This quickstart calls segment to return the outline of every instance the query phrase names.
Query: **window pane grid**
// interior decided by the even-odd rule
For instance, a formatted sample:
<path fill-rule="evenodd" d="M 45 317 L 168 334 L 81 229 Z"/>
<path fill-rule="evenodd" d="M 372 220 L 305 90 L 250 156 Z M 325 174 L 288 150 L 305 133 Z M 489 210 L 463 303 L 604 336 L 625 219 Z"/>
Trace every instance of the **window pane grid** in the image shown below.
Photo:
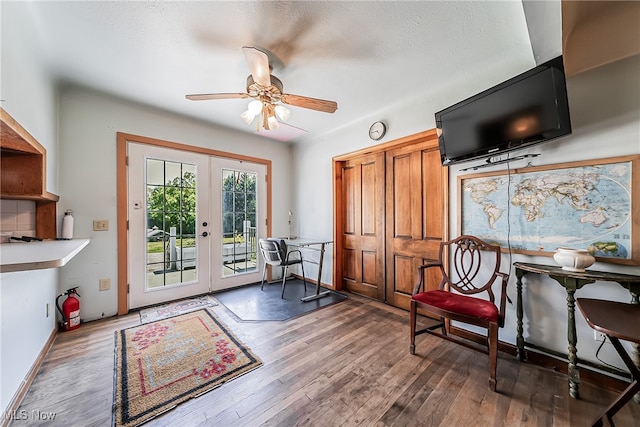
<path fill-rule="evenodd" d="M 197 252 L 195 235 L 196 221 L 196 165 L 147 158 L 146 166 L 147 222 L 147 278 L 146 285 L 147 289 L 179 284 L 196 280 Z"/>
<path fill-rule="evenodd" d="M 223 271 L 224 277 L 257 270 L 256 237 L 256 187 L 257 173 L 227 169 L 222 169 L 222 198 L 221 202 L 222 218 L 222 233 Z"/>

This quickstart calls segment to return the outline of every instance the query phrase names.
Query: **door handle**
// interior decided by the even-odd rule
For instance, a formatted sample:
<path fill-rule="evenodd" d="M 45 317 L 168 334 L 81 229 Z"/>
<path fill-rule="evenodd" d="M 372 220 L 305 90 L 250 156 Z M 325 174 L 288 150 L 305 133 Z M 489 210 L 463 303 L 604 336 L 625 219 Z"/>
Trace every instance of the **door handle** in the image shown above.
<path fill-rule="evenodd" d="M 203 237 L 207 237 L 209 233 L 205 231 L 206 232 L 204 232 L 199 236 Z"/>

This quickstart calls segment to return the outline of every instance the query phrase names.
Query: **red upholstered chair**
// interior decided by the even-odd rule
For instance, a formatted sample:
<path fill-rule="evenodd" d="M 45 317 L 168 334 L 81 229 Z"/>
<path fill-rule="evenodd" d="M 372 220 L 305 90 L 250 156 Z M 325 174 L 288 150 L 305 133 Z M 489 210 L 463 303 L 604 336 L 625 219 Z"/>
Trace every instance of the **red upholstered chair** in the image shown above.
<path fill-rule="evenodd" d="M 419 277 L 412 295 L 410 306 L 411 354 L 415 354 L 415 336 L 426 332 L 441 337 L 489 355 L 490 365 L 489 385 L 491 390 L 496 391 L 496 379 L 498 336 L 498 327 L 504 327 L 506 291 L 509 275 L 499 271 L 500 267 L 500 247 L 487 244 L 475 236 L 464 235 L 450 241 L 441 243 L 438 262 L 428 263 L 418 268 Z M 487 329 L 486 347 L 479 347 L 468 341 L 448 335 L 445 325 L 446 319 L 481 327 Z M 425 290 L 425 271 L 432 268 L 439 269 L 442 279 L 437 289 Z M 439 323 L 421 330 L 416 330 L 417 313 L 419 309 L 439 319 Z M 499 308 L 495 303 L 495 297 L 492 287 L 497 280 L 502 283 Z M 444 268 L 449 263 L 446 255 L 450 254 L 450 268 Z M 482 294 L 485 298 L 478 298 Z"/>

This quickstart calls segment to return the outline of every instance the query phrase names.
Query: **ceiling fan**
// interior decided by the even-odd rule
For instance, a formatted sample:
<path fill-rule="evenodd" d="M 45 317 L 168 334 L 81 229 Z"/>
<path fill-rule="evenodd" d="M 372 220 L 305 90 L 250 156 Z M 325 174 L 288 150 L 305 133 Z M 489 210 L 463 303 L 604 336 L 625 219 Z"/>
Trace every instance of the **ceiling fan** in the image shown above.
<path fill-rule="evenodd" d="M 268 54 L 258 48 L 246 46 L 242 48 L 251 73 L 247 78 L 247 93 L 223 93 L 186 95 L 187 99 L 196 101 L 205 100 L 255 98 L 249 104 L 247 110 L 241 114 L 242 119 L 248 124 L 252 123 L 255 117 L 262 114 L 262 118 L 257 123 L 257 129 L 261 125 L 266 130 L 276 130 L 279 126 L 278 119 L 286 122 L 291 112 L 279 103 L 330 113 L 336 112 L 337 102 L 284 93 L 282 82 L 276 77 L 272 75 Z"/>

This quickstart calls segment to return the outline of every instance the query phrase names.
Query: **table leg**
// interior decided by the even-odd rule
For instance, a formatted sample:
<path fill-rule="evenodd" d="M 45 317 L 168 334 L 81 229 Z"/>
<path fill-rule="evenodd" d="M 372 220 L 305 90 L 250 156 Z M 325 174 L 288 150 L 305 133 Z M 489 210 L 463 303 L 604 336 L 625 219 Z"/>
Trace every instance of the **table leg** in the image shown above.
<path fill-rule="evenodd" d="M 318 274 L 315 294 L 300 299 L 302 302 L 306 302 L 315 300 L 329 295 L 331 291 L 320 292 L 321 286 L 322 267 L 325 249 L 325 243 L 321 243 L 320 254 L 318 265 Z"/>
<path fill-rule="evenodd" d="M 622 359 L 624 363 L 630 371 L 632 376 L 632 381 L 625 391 L 616 399 L 592 425 L 594 427 L 599 427 L 604 425 L 603 421 L 606 420 L 613 426 L 612 418 L 632 397 L 632 395 L 637 396 L 640 386 L 639 380 L 640 378 L 640 373 L 622 345 L 617 337 L 607 336 Z"/>
<path fill-rule="evenodd" d="M 569 345 L 568 349 L 569 351 L 568 358 L 569 360 L 568 369 L 570 396 L 577 399 L 579 398 L 579 380 L 580 382 L 579 372 L 577 366 L 577 350 L 576 346 L 577 340 L 575 318 L 575 299 L 574 297 L 575 289 L 567 288 L 567 296 L 568 322 L 568 341 Z"/>
<path fill-rule="evenodd" d="M 523 314 L 522 291 L 522 278 L 525 272 L 517 268 L 515 270 L 517 279 L 516 283 L 517 289 L 517 336 L 516 340 L 517 348 L 517 357 L 520 362 L 525 361 L 525 354 L 524 347 L 525 347 L 523 335 Z"/>

